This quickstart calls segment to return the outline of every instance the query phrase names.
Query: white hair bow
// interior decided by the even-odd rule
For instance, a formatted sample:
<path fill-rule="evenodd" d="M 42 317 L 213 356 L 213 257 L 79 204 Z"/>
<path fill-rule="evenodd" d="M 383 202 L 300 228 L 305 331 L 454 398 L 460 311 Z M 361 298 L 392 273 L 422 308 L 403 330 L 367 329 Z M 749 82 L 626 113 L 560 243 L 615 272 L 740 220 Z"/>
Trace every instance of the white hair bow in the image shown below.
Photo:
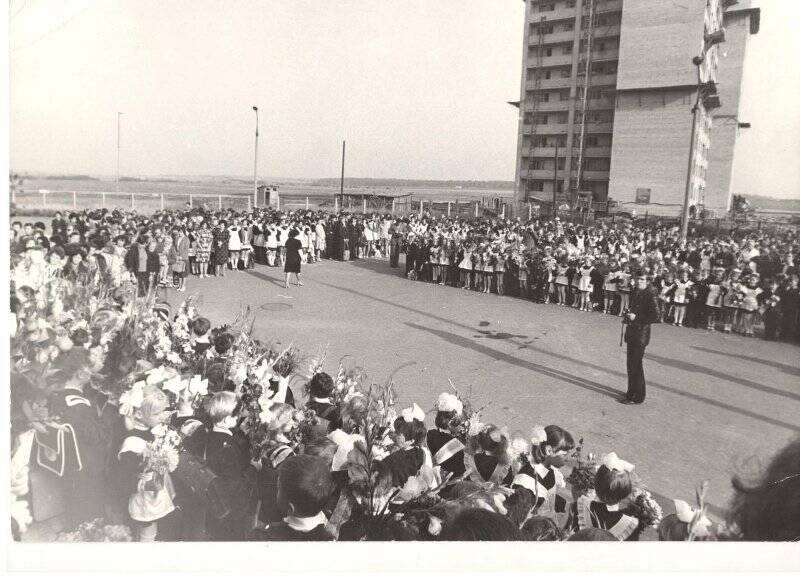
<path fill-rule="evenodd" d="M 676 511 L 676 515 L 679 521 L 687 524 L 691 523 L 698 511 L 697 509 L 693 509 L 688 503 L 682 500 L 676 499 L 674 501 Z M 712 525 L 711 521 L 704 515 L 702 515 L 695 524 L 696 527 L 701 527 L 706 528 Z"/>
<path fill-rule="evenodd" d="M 601 460 L 601 464 L 611 470 L 615 470 L 627 472 L 632 472 L 636 466 L 619 458 L 616 453 L 612 452 L 603 457 Z"/>
<path fill-rule="evenodd" d="M 142 380 L 134 384 L 129 390 L 121 394 L 119 401 L 119 412 L 121 415 L 131 417 L 136 409 L 140 407 L 143 401 L 143 388 L 145 384 Z"/>
<path fill-rule="evenodd" d="M 547 441 L 547 435 L 544 427 L 539 425 L 533 427 L 532 434 L 531 443 L 535 445 L 539 445 Z"/>
<path fill-rule="evenodd" d="M 444 412 L 455 412 L 458 416 L 463 412 L 463 404 L 456 395 L 446 392 L 444 392 L 439 395 L 437 403 L 437 411 Z"/>
<path fill-rule="evenodd" d="M 418 406 L 419 405 L 415 403 L 410 407 L 402 410 L 401 415 L 405 422 L 409 423 L 415 419 L 420 421 L 424 421 L 425 417 L 425 412 Z"/>

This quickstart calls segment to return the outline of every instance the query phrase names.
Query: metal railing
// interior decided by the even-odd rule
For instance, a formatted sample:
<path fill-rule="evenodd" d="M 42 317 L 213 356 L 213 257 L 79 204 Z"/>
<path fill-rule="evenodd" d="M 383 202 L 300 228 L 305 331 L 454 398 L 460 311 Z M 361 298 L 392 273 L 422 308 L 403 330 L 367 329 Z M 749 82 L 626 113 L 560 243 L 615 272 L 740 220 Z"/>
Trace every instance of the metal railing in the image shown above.
<path fill-rule="evenodd" d="M 42 209 L 68 211 L 101 208 L 135 210 L 140 213 L 152 214 L 159 210 L 174 209 L 184 209 L 188 207 L 204 207 L 210 209 L 232 208 L 238 210 L 246 210 L 252 207 L 252 195 L 224 195 L 168 193 L 137 193 L 39 190 L 35 192 L 11 192 L 11 200 L 18 211 Z"/>

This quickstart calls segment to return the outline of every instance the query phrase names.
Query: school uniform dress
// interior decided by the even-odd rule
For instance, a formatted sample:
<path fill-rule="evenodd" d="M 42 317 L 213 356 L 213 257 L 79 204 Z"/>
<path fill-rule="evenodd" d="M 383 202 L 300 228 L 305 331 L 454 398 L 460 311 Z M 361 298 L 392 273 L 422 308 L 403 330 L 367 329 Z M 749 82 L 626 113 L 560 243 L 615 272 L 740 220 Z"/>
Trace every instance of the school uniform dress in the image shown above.
<path fill-rule="evenodd" d="M 563 514 L 567 513 L 567 501 L 565 497 L 557 493 L 558 489 L 564 489 L 566 485 L 563 475 L 560 471 L 552 467 L 548 467 L 543 464 L 533 464 L 525 461 L 513 479 L 512 487 L 523 487 L 532 492 L 536 500 L 534 506 L 541 514 L 548 511 Z"/>
<path fill-rule="evenodd" d="M 131 519 L 143 523 L 149 523 L 161 520 L 171 514 L 176 508 L 173 502 L 175 491 L 170 474 L 164 475 L 163 485 L 153 491 L 139 485 L 139 476 L 144 470 L 145 465 L 143 454 L 147 444 L 154 440 L 154 436 L 150 430 L 135 429 L 127 432 L 117 456 L 118 460 L 117 472 L 119 500 L 124 504 Z"/>
<path fill-rule="evenodd" d="M 307 408 L 315 412 L 319 422 L 317 426 L 319 434 L 323 436 L 342 427 L 342 421 L 338 407 L 332 404 L 329 398 L 318 398 L 312 397 L 306 405 Z"/>
<path fill-rule="evenodd" d="M 471 455 L 465 453 L 465 466 L 471 470 L 470 479 L 479 482 L 489 482 L 510 486 L 513 482 L 513 472 L 510 464 L 501 464 L 497 457 L 481 452 Z"/>
<path fill-rule="evenodd" d="M 466 469 L 464 462 L 464 456 L 465 444 L 449 432 L 438 429 L 433 429 L 428 431 L 426 438 L 426 442 L 432 456 L 432 461 L 435 466 L 440 466 L 443 472 L 451 473 L 453 478 L 459 477 L 465 473 Z"/>
<path fill-rule="evenodd" d="M 621 541 L 637 541 L 641 531 L 639 520 L 620 511 L 618 505 L 608 505 L 598 500 L 593 490 L 590 493 L 579 498 L 576 504 L 579 529 L 592 528 L 599 528 L 607 531 Z"/>

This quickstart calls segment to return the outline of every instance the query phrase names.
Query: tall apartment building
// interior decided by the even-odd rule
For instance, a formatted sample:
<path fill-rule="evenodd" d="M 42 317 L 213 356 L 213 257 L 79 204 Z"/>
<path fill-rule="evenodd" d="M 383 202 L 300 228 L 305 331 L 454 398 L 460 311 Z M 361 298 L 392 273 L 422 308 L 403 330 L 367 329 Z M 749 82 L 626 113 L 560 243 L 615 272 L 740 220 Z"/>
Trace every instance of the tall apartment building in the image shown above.
<path fill-rule="evenodd" d="M 527 0 L 516 172 L 516 198 L 522 202 L 534 198 L 550 201 L 555 193 L 560 203 L 579 194 L 599 202 L 611 197 L 624 205 L 638 203 L 639 210 L 675 214 L 683 204 L 693 123 L 695 130 L 690 184 L 693 204 L 708 200 L 709 169 L 712 117 L 720 106 L 718 89 L 720 65 L 720 45 L 708 41 L 708 35 L 723 27 L 723 14 L 737 7 L 737 0 Z M 725 93 L 734 92 L 737 107 L 742 64 L 738 64 L 736 84 L 726 87 Z M 698 92 L 698 75 L 703 86 L 695 120 L 691 112 Z M 704 53 L 704 61 L 696 69 L 691 58 Z M 725 180 L 714 176 L 715 184 Z"/>

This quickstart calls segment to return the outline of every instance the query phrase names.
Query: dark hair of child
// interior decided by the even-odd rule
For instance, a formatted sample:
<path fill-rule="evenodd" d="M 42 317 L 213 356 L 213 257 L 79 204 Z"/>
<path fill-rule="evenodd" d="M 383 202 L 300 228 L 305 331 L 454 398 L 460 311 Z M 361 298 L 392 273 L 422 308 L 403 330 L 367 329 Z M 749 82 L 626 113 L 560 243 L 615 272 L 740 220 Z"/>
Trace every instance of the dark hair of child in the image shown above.
<path fill-rule="evenodd" d="M 617 504 L 631 494 L 632 489 L 632 485 L 630 473 L 625 471 L 612 470 L 602 464 L 597 471 L 595 478 L 595 489 L 598 499 L 604 503 L 612 505 Z"/>
<path fill-rule="evenodd" d="M 532 458 L 535 463 L 542 463 L 545 459 L 547 455 L 545 452 L 546 446 L 551 446 L 553 454 L 560 451 L 569 451 L 573 449 L 575 445 L 574 440 L 571 434 L 562 428 L 556 425 L 549 425 L 544 428 L 547 437 L 545 441 L 533 446 L 531 452 Z"/>
<path fill-rule="evenodd" d="M 776 454 L 770 462 L 762 477 L 752 484 L 746 484 L 740 476 L 735 476 L 732 481 L 735 493 L 729 508 L 728 521 L 737 524 L 744 541 L 796 541 L 800 536 L 800 438 L 796 438 Z"/>
<path fill-rule="evenodd" d="M 394 422 L 395 434 L 402 435 L 407 443 L 413 442 L 414 444 L 419 445 L 424 442 L 427 432 L 424 422 L 414 419 L 409 422 L 405 421 L 403 417 L 398 417 Z"/>
<path fill-rule="evenodd" d="M 591 527 L 582 529 L 569 537 L 566 541 L 617 541 L 616 537 L 608 531 L 598 528 Z"/>
<path fill-rule="evenodd" d="M 455 411 L 439 411 L 436 415 L 434 420 L 435 426 L 441 430 L 447 430 L 452 427 L 457 415 Z"/>
<path fill-rule="evenodd" d="M 214 347 L 219 355 L 224 355 L 232 347 L 233 343 L 233 339 L 228 333 L 224 333 L 214 338 Z"/>
<path fill-rule="evenodd" d="M 536 515 L 529 518 L 522 526 L 522 531 L 527 534 L 528 538 L 535 541 L 557 541 L 561 539 L 561 533 L 558 527 L 554 521 L 546 517 Z"/>
<path fill-rule="evenodd" d="M 198 317 L 192 321 L 191 325 L 192 331 L 196 336 L 201 336 L 205 334 L 210 330 L 211 326 L 210 321 L 206 318 L 202 317 Z"/>
<path fill-rule="evenodd" d="M 524 538 L 520 530 L 506 517 L 489 510 L 477 508 L 467 508 L 457 513 L 454 518 L 445 524 L 441 536 L 442 540 L 457 541 L 518 541 Z"/>
<path fill-rule="evenodd" d="M 282 510 L 288 514 L 289 504 L 293 507 L 293 516 L 304 517 L 315 516 L 327 506 L 330 494 L 333 489 L 333 484 L 329 462 L 323 458 L 304 454 L 290 457 L 281 464 L 278 473 L 278 498 Z"/>
<path fill-rule="evenodd" d="M 314 375 L 309 382 L 307 388 L 311 397 L 322 398 L 327 398 L 334 392 L 334 382 L 330 375 L 324 372 L 319 372 Z"/>

